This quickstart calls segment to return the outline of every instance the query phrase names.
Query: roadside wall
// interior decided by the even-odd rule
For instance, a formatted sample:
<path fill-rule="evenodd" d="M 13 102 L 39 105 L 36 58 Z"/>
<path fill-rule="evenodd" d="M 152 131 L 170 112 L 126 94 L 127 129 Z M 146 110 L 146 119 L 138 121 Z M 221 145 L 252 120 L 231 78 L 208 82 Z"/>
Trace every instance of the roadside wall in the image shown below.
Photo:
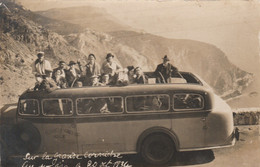
<path fill-rule="evenodd" d="M 236 125 L 260 125 L 260 108 L 241 108 L 237 109 L 233 109 L 234 123 Z"/>

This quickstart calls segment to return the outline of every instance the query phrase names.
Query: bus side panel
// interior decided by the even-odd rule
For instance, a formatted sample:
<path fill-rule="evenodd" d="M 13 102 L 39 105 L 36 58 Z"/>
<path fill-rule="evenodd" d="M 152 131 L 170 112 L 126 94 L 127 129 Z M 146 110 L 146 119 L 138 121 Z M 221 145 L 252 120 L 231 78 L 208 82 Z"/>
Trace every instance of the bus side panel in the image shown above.
<path fill-rule="evenodd" d="M 81 123 L 77 123 L 79 149 L 81 153 L 90 152 L 104 152 L 108 151 L 121 152 L 136 152 L 137 141 L 139 137 L 145 130 L 155 126 L 158 127 L 158 126 L 170 129 L 171 125 L 171 120 L 167 119 L 163 119 L 159 120 L 152 120 L 120 121 L 109 122 Z"/>
<path fill-rule="evenodd" d="M 71 123 L 60 123 L 58 120 L 57 123 L 33 123 L 34 126 L 39 130 L 41 138 L 41 144 L 40 148 L 38 152 L 41 153 L 47 152 L 49 154 L 53 154 L 57 152 L 60 153 L 66 153 L 77 152 L 77 135 L 76 126 L 75 126 Z"/>
<path fill-rule="evenodd" d="M 206 136 L 207 146 L 213 146 L 230 145 L 232 144 L 234 127 L 233 118 L 233 114 L 230 108 L 220 97 L 216 96 L 215 95 L 215 100 L 214 107 L 210 113 L 209 113 L 207 121 L 207 134 Z"/>
<path fill-rule="evenodd" d="M 205 146 L 205 139 L 206 131 L 204 127 L 204 123 L 203 119 L 205 119 L 205 117 L 201 116 L 202 117 L 197 117 L 193 116 L 195 117 L 183 118 L 177 118 L 172 120 L 172 128 L 174 133 L 176 134 L 179 141 L 179 149 L 201 147 Z"/>

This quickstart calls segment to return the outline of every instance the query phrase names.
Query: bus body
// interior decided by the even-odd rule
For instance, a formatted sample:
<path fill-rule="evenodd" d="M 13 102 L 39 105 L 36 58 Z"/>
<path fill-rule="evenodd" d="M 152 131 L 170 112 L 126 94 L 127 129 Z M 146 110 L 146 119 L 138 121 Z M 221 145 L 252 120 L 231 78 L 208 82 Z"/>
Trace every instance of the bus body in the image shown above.
<path fill-rule="evenodd" d="M 125 154 L 140 153 L 147 162 L 154 164 L 160 164 L 167 163 L 174 155 L 174 151 L 188 151 L 209 149 L 234 145 L 236 136 L 233 124 L 233 116 L 230 107 L 207 86 L 193 74 L 182 72 L 183 79 L 186 79 L 186 83 L 152 84 L 145 84 L 131 85 L 118 87 L 114 86 L 73 88 L 61 89 L 49 93 L 42 91 L 27 91 L 20 96 L 17 111 L 17 129 L 15 132 L 20 144 L 21 150 L 35 154 L 35 155 L 44 153 L 53 154 L 57 152 L 62 153 L 72 153 L 83 154 L 87 152 L 91 153 L 116 152 Z M 155 146 L 156 144 L 161 145 L 161 148 Z M 164 151 L 161 154 L 155 153 Z"/>

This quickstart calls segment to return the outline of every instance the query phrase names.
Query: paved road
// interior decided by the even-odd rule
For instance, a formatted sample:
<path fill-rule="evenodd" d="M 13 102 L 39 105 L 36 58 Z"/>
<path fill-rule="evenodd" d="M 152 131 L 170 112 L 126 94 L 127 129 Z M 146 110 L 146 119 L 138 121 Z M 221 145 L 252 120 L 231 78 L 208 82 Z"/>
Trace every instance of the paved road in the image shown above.
<path fill-rule="evenodd" d="M 201 151 L 197 151 L 181 153 L 177 153 L 176 157 L 172 160 L 168 166 L 174 167 L 177 166 L 208 167 L 260 167 L 260 126 L 239 126 L 240 134 L 240 141 L 237 141 L 234 147 L 230 147 L 218 149 Z M 129 163 L 136 167 L 149 167 L 150 165 L 144 163 L 139 157 L 135 156 L 127 156 L 126 159 Z"/>
<path fill-rule="evenodd" d="M 177 153 L 176 157 L 167 165 L 173 167 L 177 166 L 182 167 L 182 166 L 203 167 L 260 167 L 260 126 L 240 126 L 239 128 L 241 132 L 240 139 L 235 145 L 234 147 L 223 148 L 219 149 L 200 151 L 189 152 L 181 153 Z M 150 167 L 151 165 L 146 164 L 139 156 L 133 155 L 125 155 L 121 161 L 127 162 L 134 167 Z M 92 166 L 95 161 L 100 165 L 103 162 L 108 162 L 110 159 L 101 158 L 92 159 Z M 61 164 L 66 164 L 69 166 L 76 166 L 75 161 L 71 162 L 66 161 Z M 81 166 L 87 167 L 86 161 L 81 162 Z M 112 159 L 113 163 L 119 159 Z M 107 165 L 113 167 L 113 165 Z M 119 167 L 118 165 L 114 167 Z"/>

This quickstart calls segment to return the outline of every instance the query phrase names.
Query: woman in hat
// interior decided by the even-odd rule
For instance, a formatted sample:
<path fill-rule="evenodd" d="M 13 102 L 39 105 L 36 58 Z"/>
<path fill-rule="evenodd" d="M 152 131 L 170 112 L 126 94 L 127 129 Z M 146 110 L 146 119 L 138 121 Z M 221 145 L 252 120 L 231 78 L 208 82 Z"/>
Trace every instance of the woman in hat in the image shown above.
<path fill-rule="evenodd" d="M 106 57 L 106 61 L 103 64 L 101 70 L 103 78 L 102 76 L 102 82 L 106 84 L 112 83 L 113 82 L 115 83 L 117 79 L 117 75 L 116 74 L 122 69 L 121 65 L 114 60 L 114 55 L 110 53 L 108 53 Z"/>
<path fill-rule="evenodd" d="M 155 71 L 156 76 L 157 78 L 157 82 L 160 83 L 169 83 L 169 79 L 170 79 L 172 74 L 178 72 L 178 69 L 176 67 L 169 63 L 170 60 L 169 59 L 166 54 L 162 59 L 163 59 L 163 63 L 158 65 Z"/>

